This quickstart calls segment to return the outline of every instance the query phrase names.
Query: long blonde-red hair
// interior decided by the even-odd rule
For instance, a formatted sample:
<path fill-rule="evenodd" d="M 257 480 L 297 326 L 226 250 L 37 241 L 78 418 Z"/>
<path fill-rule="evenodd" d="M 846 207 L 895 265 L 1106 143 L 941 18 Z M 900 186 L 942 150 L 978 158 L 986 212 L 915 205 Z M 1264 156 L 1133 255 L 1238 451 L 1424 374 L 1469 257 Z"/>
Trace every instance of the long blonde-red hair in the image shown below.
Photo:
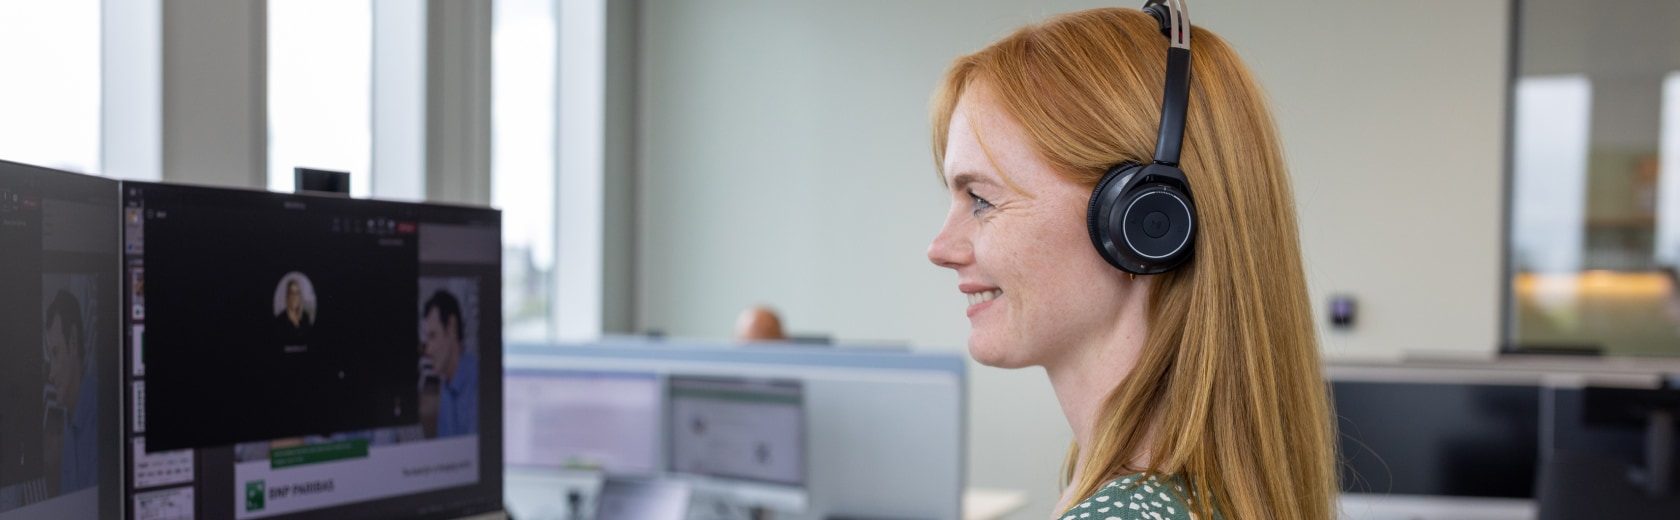
<path fill-rule="evenodd" d="M 1149 333 L 1135 367 L 1105 400 L 1090 445 L 1071 448 L 1065 477 L 1080 497 L 1090 496 L 1114 476 L 1138 471 L 1184 477 L 1199 517 L 1331 519 L 1337 491 L 1334 432 L 1304 277 L 1291 189 L 1274 124 L 1260 89 L 1235 52 L 1216 34 L 1194 27 L 1192 34 L 1192 85 L 1181 166 L 1190 180 L 1200 222 L 1194 258 L 1176 270 L 1156 277 L 1148 311 Z M 951 115 L 965 89 L 976 82 L 988 84 L 1002 108 L 1025 128 L 1036 150 L 1059 174 L 1093 187 L 1109 166 L 1126 161 L 1147 163 L 1155 144 L 1168 43 L 1153 18 L 1136 9 L 1106 8 L 1064 14 L 1021 29 L 975 53 L 955 60 L 932 102 L 933 147 L 936 165 L 942 165 Z M 1072 474 L 1076 457 L 1084 457 L 1083 474 Z"/>

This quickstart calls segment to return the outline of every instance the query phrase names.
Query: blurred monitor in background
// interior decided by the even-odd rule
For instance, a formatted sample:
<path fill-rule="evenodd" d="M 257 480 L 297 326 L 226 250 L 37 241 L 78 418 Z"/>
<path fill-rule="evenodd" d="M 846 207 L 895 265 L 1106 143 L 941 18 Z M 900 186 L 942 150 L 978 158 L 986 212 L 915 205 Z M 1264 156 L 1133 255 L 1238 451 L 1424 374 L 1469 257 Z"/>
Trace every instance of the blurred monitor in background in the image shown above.
<path fill-rule="evenodd" d="M 798 513 L 806 509 L 807 442 L 804 382 L 792 379 L 764 379 L 737 377 L 674 375 L 667 378 L 668 414 L 666 423 L 669 470 L 693 482 L 695 502 L 729 508 L 757 509 Z"/>
<path fill-rule="evenodd" d="M 1340 436 L 1342 488 L 1345 493 L 1516 499 L 1533 499 L 1537 461 L 1539 455 L 1541 392 L 1536 386 L 1464 382 L 1429 383 L 1398 380 L 1334 380 L 1332 392 Z"/>
<path fill-rule="evenodd" d="M 660 441 L 663 387 L 657 373 L 514 369 L 505 375 L 505 451 L 507 465 L 514 468 L 569 469 L 604 472 L 613 475 L 652 475 L 662 470 L 658 455 Z"/>
<path fill-rule="evenodd" d="M 118 455 L 120 414 L 116 397 L 119 366 L 118 182 L 0 160 L 0 520 L 48 518 L 73 520 L 115 517 L 121 499 Z"/>
<path fill-rule="evenodd" d="M 1583 518 L 1670 519 L 1680 515 L 1680 486 L 1676 486 L 1675 454 L 1680 452 L 1680 440 L 1676 440 L 1676 417 L 1680 415 L 1680 394 L 1671 377 L 1657 388 L 1586 385 L 1582 387 L 1548 389 L 1552 409 L 1547 415 L 1550 442 L 1544 448 L 1538 484 L 1539 520 Z"/>

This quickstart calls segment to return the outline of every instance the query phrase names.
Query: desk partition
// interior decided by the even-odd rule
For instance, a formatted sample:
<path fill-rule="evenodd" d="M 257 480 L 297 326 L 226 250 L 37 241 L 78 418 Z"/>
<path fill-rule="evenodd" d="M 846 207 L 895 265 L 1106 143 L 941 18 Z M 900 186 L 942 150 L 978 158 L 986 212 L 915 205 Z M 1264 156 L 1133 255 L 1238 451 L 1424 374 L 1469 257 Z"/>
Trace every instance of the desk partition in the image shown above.
<path fill-rule="evenodd" d="M 506 357 L 509 374 L 536 375 L 614 374 L 634 378 L 650 374 L 665 379 L 673 375 L 798 381 L 802 384 L 806 425 L 805 488 L 809 494 L 806 512 L 796 518 L 960 519 L 961 497 L 965 486 L 966 420 L 966 362 L 961 352 L 928 353 L 836 346 L 756 344 L 752 346 L 625 338 L 582 344 L 509 346 Z M 509 476 L 509 509 L 518 518 L 522 509 L 540 514 L 565 508 L 567 479 L 546 472 L 511 469 Z M 662 451 L 651 459 L 665 461 L 669 443 L 659 441 L 653 449 Z M 529 439 L 507 439 L 510 454 Z M 618 457 L 622 460 L 647 460 L 639 457 Z M 510 412 L 508 422 L 521 421 Z M 594 491 L 583 485 L 583 495 Z"/>

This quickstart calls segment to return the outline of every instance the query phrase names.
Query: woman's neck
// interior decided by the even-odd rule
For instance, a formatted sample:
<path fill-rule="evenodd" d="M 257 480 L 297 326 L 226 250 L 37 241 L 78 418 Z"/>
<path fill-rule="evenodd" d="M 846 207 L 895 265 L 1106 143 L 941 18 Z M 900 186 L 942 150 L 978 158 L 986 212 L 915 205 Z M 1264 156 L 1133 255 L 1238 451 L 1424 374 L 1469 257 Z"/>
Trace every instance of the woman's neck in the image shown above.
<path fill-rule="evenodd" d="M 1074 353 L 1067 362 L 1045 366 L 1051 384 L 1081 452 L 1090 446 L 1095 433 L 1096 422 L 1108 397 L 1134 366 L 1138 352 L 1142 347 L 1145 336 L 1143 330 L 1133 332 L 1128 331 L 1104 344 L 1079 346 L 1080 352 Z"/>
<path fill-rule="evenodd" d="M 1147 338 L 1147 290 L 1128 291 L 1120 313 L 1111 328 L 1092 335 L 1057 359 L 1044 365 L 1054 391 L 1070 427 L 1079 451 L 1075 460 L 1075 477 L 1086 468 L 1086 457 L 1096 432 L 1096 423 L 1110 394 L 1132 370 Z"/>
<path fill-rule="evenodd" d="M 1072 475 L 1074 483 L 1079 480 L 1089 465 L 1087 455 L 1095 434 L 1096 422 L 1109 395 L 1132 369 L 1146 336 L 1146 330 L 1141 321 L 1142 313 L 1138 312 L 1137 322 L 1125 317 L 1111 333 L 1102 335 L 1099 340 L 1080 345 L 1056 363 L 1047 363 L 1045 367 L 1055 393 L 1074 436 L 1078 451 L 1075 455 Z M 1076 492 L 1076 484 L 1070 483 L 1053 512 L 1058 515 L 1083 497 L 1070 495 Z"/>

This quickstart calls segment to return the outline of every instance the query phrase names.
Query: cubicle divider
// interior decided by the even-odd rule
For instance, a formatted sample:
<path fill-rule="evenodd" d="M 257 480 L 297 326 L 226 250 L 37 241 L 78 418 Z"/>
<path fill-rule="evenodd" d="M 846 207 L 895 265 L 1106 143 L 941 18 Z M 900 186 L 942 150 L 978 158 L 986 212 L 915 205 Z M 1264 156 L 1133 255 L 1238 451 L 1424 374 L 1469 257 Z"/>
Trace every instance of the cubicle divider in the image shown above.
<path fill-rule="evenodd" d="M 701 376 L 794 379 L 803 383 L 805 414 L 805 485 L 809 506 L 795 518 L 960 519 L 966 471 L 966 362 L 959 352 L 929 353 L 871 348 L 767 344 L 737 345 L 619 337 L 590 343 L 509 345 L 505 355 L 508 374 L 614 373 Z M 517 517 L 546 516 L 578 507 L 567 502 L 584 501 L 557 487 L 568 481 L 540 468 L 509 467 L 508 508 Z M 665 453 L 650 458 L 669 470 Z M 508 439 L 509 447 L 528 439 Z M 519 420 L 511 409 L 507 421 Z"/>

